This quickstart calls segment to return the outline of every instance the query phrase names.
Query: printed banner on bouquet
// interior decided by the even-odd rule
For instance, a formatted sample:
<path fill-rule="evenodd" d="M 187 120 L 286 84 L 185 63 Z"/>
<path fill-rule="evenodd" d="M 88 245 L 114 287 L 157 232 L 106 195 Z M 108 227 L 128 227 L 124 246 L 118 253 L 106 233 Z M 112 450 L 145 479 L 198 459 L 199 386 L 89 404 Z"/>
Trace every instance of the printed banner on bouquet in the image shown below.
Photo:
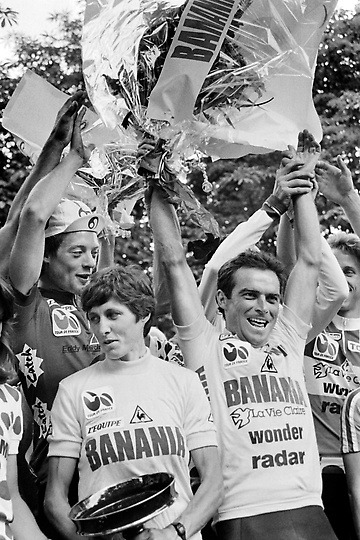
<path fill-rule="evenodd" d="M 83 69 L 89 95 L 94 106 L 108 127 L 125 126 L 124 119 L 130 114 L 139 126 L 169 141 L 171 148 L 190 155 L 195 148 L 212 157 L 237 157 L 250 153 L 260 153 L 286 149 L 288 144 L 296 145 L 298 132 L 305 128 L 312 132 L 318 141 L 322 138 L 321 126 L 312 101 L 312 86 L 318 48 L 325 28 L 336 6 L 336 0 L 254 0 L 247 2 L 236 0 L 223 0 L 216 2 L 201 0 L 141 0 L 135 3 L 124 0 L 87 0 L 83 31 Z M 187 48 L 203 50 L 203 55 L 182 58 L 178 52 Z M 224 17 L 216 19 L 219 26 L 213 26 L 216 6 L 224 11 Z M 189 103 L 194 103 L 193 110 L 189 112 Z M 207 16 L 210 22 L 204 23 Z"/>
<path fill-rule="evenodd" d="M 167 55 L 159 78 L 155 87 L 150 95 L 147 113 L 150 118 L 169 121 L 173 123 L 192 118 L 195 103 L 206 76 L 219 53 L 224 40 L 235 15 L 239 16 L 239 10 L 243 11 L 249 4 L 251 0 L 188 0 Z"/>

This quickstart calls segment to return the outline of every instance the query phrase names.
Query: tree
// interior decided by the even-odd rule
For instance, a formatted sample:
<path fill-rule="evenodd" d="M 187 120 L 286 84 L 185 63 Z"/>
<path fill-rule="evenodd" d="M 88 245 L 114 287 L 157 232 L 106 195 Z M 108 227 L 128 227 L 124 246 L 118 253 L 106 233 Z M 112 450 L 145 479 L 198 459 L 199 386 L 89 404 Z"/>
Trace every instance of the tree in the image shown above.
<path fill-rule="evenodd" d="M 325 34 L 319 49 L 318 59 L 314 85 L 314 102 L 321 119 L 324 133 L 322 145 L 326 160 L 332 161 L 340 154 L 347 162 L 352 172 L 355 186 L 359 189 L 360 185 L 360 147 L 358 134 L 360 126 L 360 96 L 359 92 L 360 76 L 360 11 L 353 16 L 344 11 L 340 11 L 334 17 Z M 320 196 L 318 200 L 318 208 L 323 227 L 329 231 L 331 227 L 350 228 L 342 209 L 327 202 Z"/>

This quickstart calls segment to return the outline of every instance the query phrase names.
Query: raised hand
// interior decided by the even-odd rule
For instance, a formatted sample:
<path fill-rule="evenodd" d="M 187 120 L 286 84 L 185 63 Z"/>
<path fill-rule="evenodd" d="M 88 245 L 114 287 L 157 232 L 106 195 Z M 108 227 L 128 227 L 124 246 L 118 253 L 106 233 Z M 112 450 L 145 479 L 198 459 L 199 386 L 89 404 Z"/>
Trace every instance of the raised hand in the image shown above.
<path fill-rule="evenodd" d="M 160 139 L 157 142 L 153 139 L 149 137 L 145 137 L 139 146 L 138 151 L 138 157 L 141 158 L 138 173 L 146 176 L 151 175 L 155 177 L 159 176 L 161 164 L 164 156 L 164 149 L 163 147 L 164 141 Z"/>
<path fill-rule="evenodd" d="M 313 173 L 314 168 L 320 157 L 321 147 L 315 140 L 312 134 L 308 130 L 304 130 L 298 133 L 298 142 L 296 150 L 293 146 L 289 145 L 287 151 L 283 152 L 281 166 L 287 165 L 293 159 L 293 168 L 296 168 L 295 162 L 298 168 L 302 168 L 302 172 L 306 172 Z"/>
<path fill-rule="evenodd" d="M 311 177 L 307 171 L 303 172 L 303 169 L 298 169 L 299 163 L 295 157 L 291 160 L 289 160 L 287 164 L 277 170 L 273 193 L 277 197 L 286 204 L 290 204 L 291 197 L 310 192 L 313 188 L 313 182 Z"/>
<path fill-rule="evenodd" d="M 345 163 L 339 155 L 337 161 L 338 167 L 335 166 L 325 161 L 319 161 L 315 169 L 316 177 L 319 187 L 320 192 L 329 200 L 337 204 L 342 205 L 344 201 L 351 193 L 355 191 L 351 173 Z"/>
<path fill-rule="evenodd" d="M 316 165 L 320 157 L 321 147 L 315 140 L 312 134 L 308 130 L 304 130 L 298 134 L 298 143 L 295 155 L 293 159 L 297 162 L 299 167 L 301 167 L 301 173 L 313 173 Z"/>
<path fill-rule="evenodd" d="M 82 139 L 81 132 L 81 128 L 83 123 L 83 119 L 86 112 L 86 109 L 83 105 L 74 117 L 72 133 L 71 134 L 71 150 L 75 151 L 85 164 L 90 157 L 91 151 L 94 146 L 90 147 L 85 146 Z"/>
<path fill-rule="evenodd" d="M 70 143 L 72 137 L 75 119 L 77 114 L 84 102 L 86 95 L 84 91 L 77 91 L 77 92 L 68 98 L 68 99 L 59 111 L 52 131 L 49 137 L 49 141 L 57 142 L 59 144 L 64 148 Z"/>

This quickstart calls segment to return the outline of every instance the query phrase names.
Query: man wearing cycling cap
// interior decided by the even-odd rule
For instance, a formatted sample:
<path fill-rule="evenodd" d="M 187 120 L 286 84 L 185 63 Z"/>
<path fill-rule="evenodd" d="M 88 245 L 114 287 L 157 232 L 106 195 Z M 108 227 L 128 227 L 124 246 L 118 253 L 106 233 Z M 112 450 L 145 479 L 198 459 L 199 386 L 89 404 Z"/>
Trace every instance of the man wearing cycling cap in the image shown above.
<path fill-rule="evenodd" d="M 87 205 L 82 201 L 63 198 L 60 202 L 53 213 L 48 222 L 45 231 L 45 238 L 57 235 L 57 234 L 84 231 L 96 232 L 98 235 L 104 227 L 104 219 L 101 215 L 93 213 Z"/>
<path fill-rule="evenodd" d="M 55 540 L 59 537 L 47 525 L 42 514 L 42 502 L 47 476 L 47 438 L 51 430 L 50 411 L 60 381 L 67 376 L 89 365 L 100 350 L 98 342 L 90 329 L 88 321 L 78 302 L 79 295 L 97 266 L 99 247 L 98 235 L 104 227 L 104 218 L 81 201 L 63 198 L 70 180 L 86 160 L 80 133 L 80 124 L 83 116 L 76 101 L 70 103 L 60 119 L 64 125 L 64 131 L 71 145 L 70 151 L 54 169 L 33 188 L 21 212 L 19 226 L 10 261 L 10 278 L 16 298 L 17 318 L 13 341 L 13 348 L 18 361 L 19 376 L 26 399 L 31 410 L 33 421 L 33 449 L 30 464 L 35 474 L 39 498 L 37 519 L 45 534 Z"/>

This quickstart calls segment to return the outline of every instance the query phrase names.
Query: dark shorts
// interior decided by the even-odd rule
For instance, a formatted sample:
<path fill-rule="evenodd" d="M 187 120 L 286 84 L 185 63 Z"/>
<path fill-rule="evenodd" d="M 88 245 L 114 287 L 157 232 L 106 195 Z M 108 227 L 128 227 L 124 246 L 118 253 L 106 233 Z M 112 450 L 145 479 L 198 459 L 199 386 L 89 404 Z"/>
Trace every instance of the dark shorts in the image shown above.
<path fill-rule="evenodd" d="M 309 506 L 301 508 L 290 510 L 274 512 L 236 519 L 221 521 L 216 524 L 216 530 L 219 539 L 224 540 L 333 540 L 337 539 L 324 512 L 320 506 Z"/>
<path fill-rule="evenodd" d="M 345 473 L 341 468 L 337 467 L 327 466 L 322 471 L 323 488 L 322 497 L 325 512 L 339 540 L 355 540 L 357 537 L 353 523 Z"/>

